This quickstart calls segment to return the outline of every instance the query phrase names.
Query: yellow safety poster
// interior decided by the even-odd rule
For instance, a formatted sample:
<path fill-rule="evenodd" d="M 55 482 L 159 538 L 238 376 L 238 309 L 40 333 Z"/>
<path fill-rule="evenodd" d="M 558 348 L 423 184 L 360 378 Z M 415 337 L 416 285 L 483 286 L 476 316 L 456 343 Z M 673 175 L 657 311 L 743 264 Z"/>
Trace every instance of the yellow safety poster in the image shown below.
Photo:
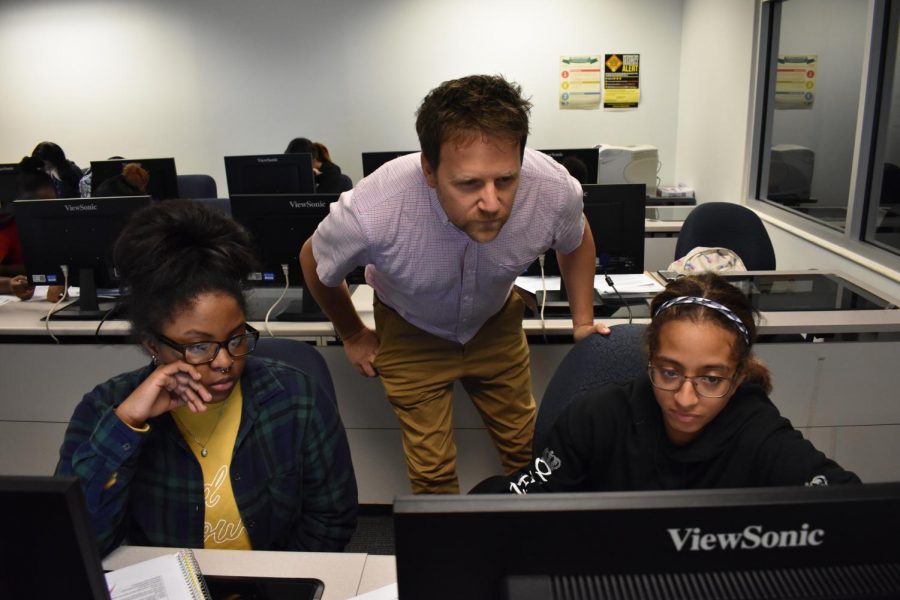
<path fill-rule="evenodd" d="M 604 91 L 603 104 L 604 108 L 636 108 L 640 100 L 640 54 L 606 54 L 604 64 Z"/>
<path fill-rule="evenodd" d="M 601 94 L 601 80 L 600 55 L 593 56 L 562 56 L 560 60 L 560 70 L 559 109 L 599 109 Z"/>
<path fill-rule="evenodd" d="M 779 55 L 777 62 L 775 93 L 775 109 L 811 109 L 814 103 L 817 66 L 817 55 Z"/>

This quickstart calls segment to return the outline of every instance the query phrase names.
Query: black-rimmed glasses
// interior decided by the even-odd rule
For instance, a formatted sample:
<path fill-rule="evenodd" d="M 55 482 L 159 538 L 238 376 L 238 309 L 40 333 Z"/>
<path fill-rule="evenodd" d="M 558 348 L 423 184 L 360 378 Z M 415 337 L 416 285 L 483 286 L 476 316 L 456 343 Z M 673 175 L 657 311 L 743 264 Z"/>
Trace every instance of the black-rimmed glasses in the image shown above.
<path fill-rule="evenodd" d="M 682 388 L 685 380 L 689 380 L 698 395 L 708 398 L 720 398 L 725 396 L 730 392 L 736 376 L 726 377 L 710 375 L 687 376 L 673 369 L 653 366 L 651 363 L 648 367 L 648 372 L 651 383 L 654 387 L 667 391 L 676 391 Z"/>
<path fill-rule="evenodd" d="M 189 344 L 179 344 L 160 334 L 155 334 L 159 341 L 182 354 L 184 359 L 188 364 L 199 365 L 210 363 L 215 360 L 222 347 L 233 358 L 238 358 L 251 353 L 255 350 L 260 333 L 247 323 L 244 324 L 245 332 L 231 337 L 221 342 L 216 341 L 200 342 Z"/>

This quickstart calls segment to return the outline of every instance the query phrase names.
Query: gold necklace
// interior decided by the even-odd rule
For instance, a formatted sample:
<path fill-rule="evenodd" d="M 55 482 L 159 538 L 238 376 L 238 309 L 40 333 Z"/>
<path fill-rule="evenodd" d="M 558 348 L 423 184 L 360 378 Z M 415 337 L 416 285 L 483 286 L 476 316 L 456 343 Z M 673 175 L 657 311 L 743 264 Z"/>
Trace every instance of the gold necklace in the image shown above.
<path fill-rule="evenodd" d="M 225 408 L 225 404 L 224 401 L 222 407 L 219 409 L 217 417 L 213 427 L 208 436 L 205 443 L 201 443 L 188 426 L 173 412 L 172 415 L 178 423 L 190 436 L 200 448 L 200 454 L 204 459 L 208 454 L 207 446 L 213 435 L 220 421 Z"/>

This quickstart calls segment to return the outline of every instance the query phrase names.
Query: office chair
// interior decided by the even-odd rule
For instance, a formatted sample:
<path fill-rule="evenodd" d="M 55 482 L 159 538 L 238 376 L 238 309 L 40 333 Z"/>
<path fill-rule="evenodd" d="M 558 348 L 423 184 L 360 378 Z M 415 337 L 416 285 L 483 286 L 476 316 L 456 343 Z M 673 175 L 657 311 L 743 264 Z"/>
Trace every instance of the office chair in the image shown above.
<path fill-rule="evenodd" d="M 353 183 L 351 178 L 347 175 L 342 173 L 340 176 L 341 185 L 339 191 L 342 192 L 351 190 L 353 187 Z"/>
<path fill-rule="evenodd" d="M 676 243 L 675 260 L 682 258 L 697 246 L 728 248 L 738 255 L 748 270 L 773 270 L 777 267 L 773 245 L 762 221 L 753 211 L 741 205 L 724 202 L 710 202 L 696 206 L 690 213 L 684 222 Z"/>
<path fill-rule="evenodd" d="M 190 174 L 186 175 L 177 175 L 177 182 L 179 198 L 217 198 L 217 188 L 215 180 L 210 175 L 200 174 Z"/>
<path fill-rule="evenodd" d="M 260 337 L 253 355 L 281 361 L 302 371 L 308 375 L 317 383 L 317 398 L 327 400 L 333 409 L 337 409 L 336 395 L 332 377 L 323 356 L 311 345 L 302 341 L 283 338 Z"/>
<path fill-rule="evenodd" d="M 534 438 L 534 450 L 539 451 L 546 446 L 547 436 L 557 418 L 571 402 L 608 383 L 626 383 L 646 372 L 647 359 L 643 351 L 643 337 L 646 326 L 642 324 L 622 324 L 612 326 L 609 336 L 594 334 L 577 342 L 563 358 L 545 389 L 537 414 Z"/>

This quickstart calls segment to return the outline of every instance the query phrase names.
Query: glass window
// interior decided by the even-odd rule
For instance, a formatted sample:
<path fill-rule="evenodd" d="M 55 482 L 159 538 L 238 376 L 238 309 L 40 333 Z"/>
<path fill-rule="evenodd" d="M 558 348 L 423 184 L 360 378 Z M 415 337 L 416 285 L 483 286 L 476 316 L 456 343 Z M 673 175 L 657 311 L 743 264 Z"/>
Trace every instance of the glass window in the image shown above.
<path fill-rule="evenodd" d="M 871 187 L 872 203 L 874 210 L 867 220 L 866 239 L 884 249 L 900 253 L 900 45 L 898 41 L 898 26 L 900 3 L 894 1 L 889 18 L 890 28 L 886 37 L 883 75 L 879 89 L 881 108 L 878 125 L 876 129 L 877 140 Z"/>
<path fill-rule="evenodd" d="M 840 231 L 846 228 L 861 90 L 860 85 L 866 47 L 868 0 L 788 0 L 781 3 L 778 36 L 773 41 L 772 52 L 776 53 L 774 94 L 770 93 L 771 131 L 761 150 L 765 180 L 760 182 L 759 198 L 787 207 Z"/>

